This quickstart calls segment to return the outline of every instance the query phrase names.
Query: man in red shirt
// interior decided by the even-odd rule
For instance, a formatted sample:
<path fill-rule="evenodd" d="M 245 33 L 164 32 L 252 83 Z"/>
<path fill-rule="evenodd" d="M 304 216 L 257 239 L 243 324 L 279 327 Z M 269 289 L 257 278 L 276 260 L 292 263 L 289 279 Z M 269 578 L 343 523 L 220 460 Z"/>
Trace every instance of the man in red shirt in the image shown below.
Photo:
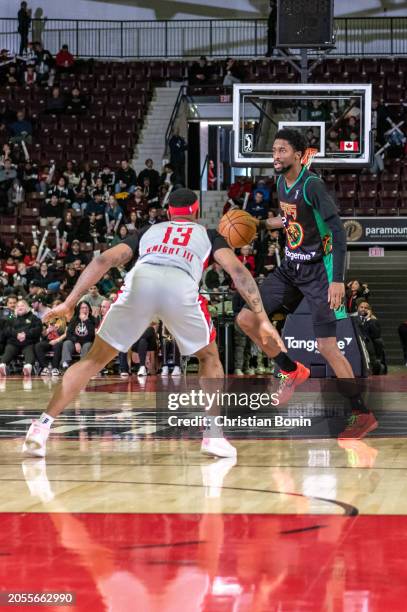
<path fill-rule="evenodd" d="M 64 44 L 61 49 L 56 56 L 55 61 L 57 66 L 59 70 L 66 70 L 70 69 L 74 66 L 75 60 L 73 55 L 69 52 L 68 45 Z"/>

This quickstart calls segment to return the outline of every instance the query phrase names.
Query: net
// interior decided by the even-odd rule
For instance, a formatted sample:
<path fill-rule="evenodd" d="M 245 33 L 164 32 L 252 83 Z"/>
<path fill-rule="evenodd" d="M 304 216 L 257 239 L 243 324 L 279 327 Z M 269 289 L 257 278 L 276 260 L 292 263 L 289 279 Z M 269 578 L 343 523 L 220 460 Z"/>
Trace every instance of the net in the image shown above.
<path fill-rule="evenodd" d="M 313 160 L 318 152 L 318 149 L 310 147 L 311 148 L 307 148 L 301 160 L 301 163 L 307 167 L 307 169 L 309 169 L 313 161 Z"/>

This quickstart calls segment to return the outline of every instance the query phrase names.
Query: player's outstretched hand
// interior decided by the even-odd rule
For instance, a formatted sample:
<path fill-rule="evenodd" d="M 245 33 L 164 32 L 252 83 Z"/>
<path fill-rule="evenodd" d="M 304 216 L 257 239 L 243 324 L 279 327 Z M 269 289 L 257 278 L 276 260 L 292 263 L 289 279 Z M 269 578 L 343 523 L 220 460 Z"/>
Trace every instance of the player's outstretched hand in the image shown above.
<path fill-rule="evenodd" d="M 69 321 L 72 317 L 74 311 L 74 307 L 65 301 L 51 309 L 44 317 L 43 320 L 45 322 L 60 318 L 65 318 Z"/>
<path fill-rule="evenodd" d="M 341 305 L 345 294 L 345 288 L 344 283 L 337 282 L 333 282 L 329 285 L 328 294 L 328 301 L 330 305 L 330 308 L 334 310 L 338 309 Z"/>

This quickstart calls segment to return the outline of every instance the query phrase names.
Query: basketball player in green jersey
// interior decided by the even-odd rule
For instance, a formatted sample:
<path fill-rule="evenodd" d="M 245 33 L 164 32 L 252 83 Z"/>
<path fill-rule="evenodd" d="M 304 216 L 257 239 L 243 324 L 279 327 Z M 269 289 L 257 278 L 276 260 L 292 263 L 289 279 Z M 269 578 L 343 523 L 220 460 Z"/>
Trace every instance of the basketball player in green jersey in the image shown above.
<path fill-rule="evenodd" d="M 259 289 L 265 309 L 269 316 L 282 308 L 293 312 L 304 296 L 310 307 L 319 351 L 334 371 L 338 379 L 354 379 L 354 373 L 350 363 L 337 347 L 336 321 L 347 316 L 342 303 L 345 293 L 344 274 L 346 251 L 346 235 L 335 204 L 321 179 L 302 165 L 301 161 L 306 149 L 306 144 L 301 134 L 294 130 L 285 129 L 277 132 L 272 150 L 277 181 L 277 190 L 281 216 L 261 222 L 267 229 L 282 227 L 286 232 L 285 256 L 280 267 L 267 277 Z M 258 327 L 256 315 L 245 307 L 240 313 L 237 320 L 240 327 L 256 344 L 278 364 L 288 385 L 288 395 L 310 375 L 301 364 L 292 361 L 285 352 L 273 355 L 273 348 L 262 343 L 257 331 Z M 363 413 L 365 409 L 361 398 L 354 385 L 348 383 L 346 395 L 351 397 L 352 408 L 359 409 Z"/>

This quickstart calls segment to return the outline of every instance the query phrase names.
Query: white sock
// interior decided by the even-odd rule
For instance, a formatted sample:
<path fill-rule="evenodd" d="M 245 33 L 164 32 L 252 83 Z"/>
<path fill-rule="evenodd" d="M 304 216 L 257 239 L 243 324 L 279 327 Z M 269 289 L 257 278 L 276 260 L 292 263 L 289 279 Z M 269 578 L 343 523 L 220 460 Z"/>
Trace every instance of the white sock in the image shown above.
<path fill-rule="evenodd" d="M 40 415 L 39 422 L 43 425 L 47 425 L 45 426 L 51 427 L 51 426 L 55 419 L 46 413 L 44 412 Z"/>

